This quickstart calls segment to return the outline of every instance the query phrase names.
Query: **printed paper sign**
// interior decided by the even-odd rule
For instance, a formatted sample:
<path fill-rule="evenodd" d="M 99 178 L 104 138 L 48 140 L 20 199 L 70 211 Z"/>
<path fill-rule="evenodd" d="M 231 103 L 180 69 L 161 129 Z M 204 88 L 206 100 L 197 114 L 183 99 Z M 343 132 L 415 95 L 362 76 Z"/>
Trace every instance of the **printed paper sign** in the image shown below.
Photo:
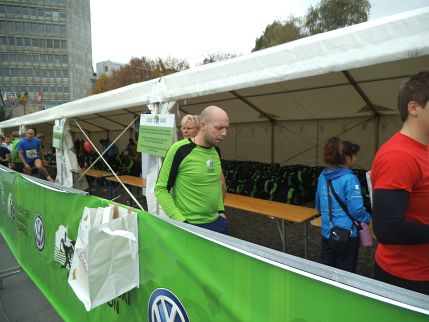
<path fill-rule="evenodd" d="M 63 135 L 63 126 L 59 125 L 55 125 L 54 127 L 53 134 L 53 144 L 52 142 L 53 147 L 57 148 L 58 149 L 62 149 Z"/>
<path fill-rule="evenodd" d="M 137 148 L 137 152 L 144 152 L 153 155 L 164 157 L 167 151 L 173 142 L 173 135 L 175 128 L 175 116 L 168 114 L 141 114 L 138 143 Z"/>

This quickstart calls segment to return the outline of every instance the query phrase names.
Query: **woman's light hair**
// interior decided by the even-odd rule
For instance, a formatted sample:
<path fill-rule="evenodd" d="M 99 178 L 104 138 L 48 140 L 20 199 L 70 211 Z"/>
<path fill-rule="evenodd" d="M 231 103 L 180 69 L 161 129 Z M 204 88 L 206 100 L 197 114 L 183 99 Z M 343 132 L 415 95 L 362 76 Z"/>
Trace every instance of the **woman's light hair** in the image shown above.
<path fill-rule="evenodd" d="M 191 122 L 197 128 L 199 128 L 199 120 L 197 115 L 194 115 L 188 114 L 184 116 L 181 121 L 181 125 L 182 127 L 188 123 L 189 122 Z"/>

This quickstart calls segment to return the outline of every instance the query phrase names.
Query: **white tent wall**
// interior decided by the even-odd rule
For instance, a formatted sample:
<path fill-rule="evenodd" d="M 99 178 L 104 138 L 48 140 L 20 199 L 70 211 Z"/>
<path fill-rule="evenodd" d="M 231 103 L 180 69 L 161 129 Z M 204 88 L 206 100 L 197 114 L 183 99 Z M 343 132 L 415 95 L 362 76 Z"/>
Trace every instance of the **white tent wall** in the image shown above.
<path fill-rule="evenodd" d="M 347 118 L 330 120 L 279 121 L 274 124 L 274 148 L 273 161 L 282 165 L 300 164 L 314 166 L 324 166 L 323 155 L 323 148 L 328 139 L 333 136 L 359 144 L 361 148 L 356 166 L 365 169 L 370 168 L 377 148 L 392 136 L 401 126 L 399 115 L 380 116 L 380 121 L 373 117 Z M 250 123 L 232 124 L 228 130 L 228 134 L 221 147 L 222 159 L 229 160 L 255 161 L 270 163 L 272 159 L 271 128 L 271 123 L 267 121 Z M 378 140 L 377 139 L 377 122 L 379 123 Z"/>

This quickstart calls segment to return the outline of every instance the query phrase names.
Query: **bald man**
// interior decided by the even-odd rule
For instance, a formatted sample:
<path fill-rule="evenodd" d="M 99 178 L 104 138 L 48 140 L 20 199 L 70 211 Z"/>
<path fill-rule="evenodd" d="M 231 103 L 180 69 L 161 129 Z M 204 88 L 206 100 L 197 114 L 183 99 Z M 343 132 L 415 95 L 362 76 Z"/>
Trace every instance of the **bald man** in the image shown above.
<path fill-rule="evenodd" d="M 207 106 L 200 115 L 200 130 L 194 138 L 187 138 L 177 142 L 171 146 L 166 155 L 157 180 L 155 191 L 158 201 L 165 212 L 170 218 L 195 225 L 221 233 L 227 234 L 228 226 L 225 215 L 221 187 L 219 183 L 221 178 L 221 161 L 219 145 L 226 136 L 229 123 L 228 113 L 216 106 Z"/>

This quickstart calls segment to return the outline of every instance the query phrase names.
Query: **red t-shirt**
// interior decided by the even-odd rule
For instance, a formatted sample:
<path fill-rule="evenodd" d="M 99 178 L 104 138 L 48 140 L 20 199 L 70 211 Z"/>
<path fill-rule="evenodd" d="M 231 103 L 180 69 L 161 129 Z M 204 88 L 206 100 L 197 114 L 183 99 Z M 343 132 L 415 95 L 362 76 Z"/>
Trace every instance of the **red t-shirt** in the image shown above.
<path fill-rule="evenodd" d="M 371 179 L 373 190 L 380 189 L 395 189 L 405 190 L 410 193 L 410 198 L 409 205 L 405 217 L 406 220 L 419 222 L 425 224 L 429 224 L 429 145 L 424 145 L 398 132 L 379 149 L 374 160 L 371 171 Z M 413 245 L 386 245 L 379 243 L 376 251 L 375 258 L 376 262 L 381 268 L 392 275 L 404 279 L 418 281 L 429 281 L 429 243 Z"/>

